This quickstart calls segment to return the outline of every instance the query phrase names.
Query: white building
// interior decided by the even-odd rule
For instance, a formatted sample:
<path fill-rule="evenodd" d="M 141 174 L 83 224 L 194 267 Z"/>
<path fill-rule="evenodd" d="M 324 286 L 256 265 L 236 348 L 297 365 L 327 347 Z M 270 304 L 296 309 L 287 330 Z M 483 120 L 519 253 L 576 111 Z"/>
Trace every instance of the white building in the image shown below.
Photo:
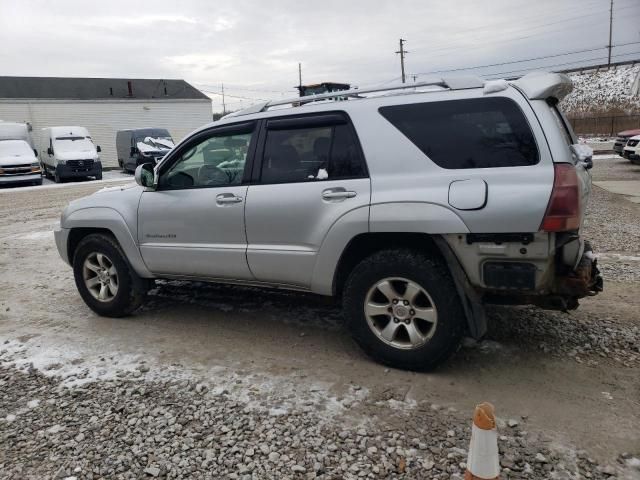
<path fill-rule="evenodd" d="M 116 130 L 149 127 L 167 128 L 176 142 L 195 129 L 212 121 L 211 99 L 183 80 L 36 77 L 0 77 L 0 120 L 27 123 L 31 125 L 34 138 L 43 127 L 60 126 L 82 126 L 88 129 L 97 145 L 102 147 L 101 159 L 104 166 L 117 167 L 115 142 Z"/>

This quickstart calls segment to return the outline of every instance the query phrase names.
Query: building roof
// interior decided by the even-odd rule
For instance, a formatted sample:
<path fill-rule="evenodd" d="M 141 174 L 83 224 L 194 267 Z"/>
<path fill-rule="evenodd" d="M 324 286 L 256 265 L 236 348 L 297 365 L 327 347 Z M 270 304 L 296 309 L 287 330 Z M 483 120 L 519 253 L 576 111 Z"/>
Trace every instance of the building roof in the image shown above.
<path fill-rule="evenodd" d="M 136 100 L 147 99 L 164 99 L 168 100 L 183 99 L 210 99 L 206 95 L 185 81 L 178 79 L 137 79 L 115 78 L 75 78 L 53 77 L 22 77 L 0 76 L 0 99 L 60 99 L 67 100 L 126 99 Z"/>

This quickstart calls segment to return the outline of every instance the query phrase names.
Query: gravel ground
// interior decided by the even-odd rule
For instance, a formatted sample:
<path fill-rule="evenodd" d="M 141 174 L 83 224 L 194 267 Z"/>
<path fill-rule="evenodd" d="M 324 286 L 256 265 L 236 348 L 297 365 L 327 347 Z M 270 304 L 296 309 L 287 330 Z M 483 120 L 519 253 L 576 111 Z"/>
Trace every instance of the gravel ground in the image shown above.
<path fill-rule="evenodd" d="M 627 281 L 640 282 L 640 213 L 640 205 L 630 202 L 619 195 L 613 194 L 594 185 L 588 209 L 588 213 L 584 231 L 584 236 L 590 240 L 595 251 L 599 256 L 600 267 L 606 279 L 617 281 Z M 621 180 L 640 179 L 640 166 L 636 166 L 616 155 L 597 156 L 594 161 L 593 176 L 594 181 L 609 180 Z"/>
<path fill-rule="evenodd" d="M 489 337 L 481 343 L 467 341 L 461 351 L 435 374 L 420 374 L 390 370 L 368 361 L 344 333 L 339 306 L 323 298 L 300 293 L 184 282 L 160 282 L 141 311 L 129 319 L 104 319 L 91 314 L 76 294 L 70 271 L 59 260 L 49 232 L 67 201 L 89 193 L 100 185 L 80 184 L 42 189 L 36 197 L 32 192 L 0 192 L 0 337 L 0 479 L 83 478 L 328 478 L 462 478 L 469 440 L 473 404 L 489 399 L 498 406 L 502 478 L 561 479 L 640 479 L 640 403 L 640 340 L 638 288 L 640 259 L 640 206 L 595 187 L 584 233 L 592 240 L 605 275 L 605 293 L 584 300 L 580 310 L 566 314 L 529 307 L 489 309 Z M 628 179 L 628 165 L 615 159 L 596 159 L 593 179 Z"/>
<path fill-rule="evenodd" d="M 26 373 L 18 373 L 12 368 L 0 367 L 0 411 L 8 412 L 0 422 L 3 448 L 0 452 L 0 468 L 3 478 L 61 478 L 74 479 L 159 477 L 164 478 L 237 478 L 248 479 L 313 478 L 328 479 L 371 478 L 462 479 L 470 434 L 469 422 L 456 411 L 425 403 L 397 409 L 392 424 L 369 417 L 354 425 L 353 418 L 337 423 L 319 415 L 313 404 L 289 411 L 274 409 L 257 388 L 248 400 L 238 400 L 227 390 L 210 391 L 207 385 L 186 380 L 150 381 L 141 382 L 139 377 L 123 378 L 70 389 L 60 385 L 56 378 L 45 376 L 32 369 Z M 527 418 L 502 421 L 501 450 L 502 478 L 613 478 L 620 467 L 634 465 L 637 459 L 628 454 L 621 455 L 616 465 L 601 466 L 585 452 L 563 452 L 550 445 L 549 440 L 527 432 L 523 425 Z M 141 373 L 149 370 L 141 365 Z"/>

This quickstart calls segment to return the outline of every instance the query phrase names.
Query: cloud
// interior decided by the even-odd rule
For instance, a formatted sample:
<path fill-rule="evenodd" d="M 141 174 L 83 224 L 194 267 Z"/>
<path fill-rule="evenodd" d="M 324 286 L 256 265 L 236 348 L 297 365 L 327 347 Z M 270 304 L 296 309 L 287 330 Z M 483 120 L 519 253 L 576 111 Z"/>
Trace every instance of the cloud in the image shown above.
<path fill-rule="evenodd" d="M 413 0 L 376 1 L 300 0 L 259 1 L 255 0 L 198 0 L 139 2 L 120 0 L 87 3 L 81 0 L 12 2 L 2 0 L 0 20 L 0 64 L 7 75 L 183 78 L 195 84 L 219 85 L 223 82 L 231 95 L 250 98 L 278 97 L 294 94 L 293 86 L 297 84 L 298 62 L 303 62 L 303 82 L 342 81 L 362 86 L 391 81 L 399 77 L 398 38 L 407 38 L 407 71 L 411 74 L 504 62 L 591 48 L 601 48 L 596 52 L 469 71 L 479 74 L 529 68 L 607 55 L 603 47 L 608 41 L 608 3 L 600 0 L 539 0 L 435 1 Z M 640 5 L 636 0 L 615 0 L 618 11 L 614 20 L 614 43 L 640 42 L 637 23 Z M 613 52 L 637 52 L 639 45 L 622 47 Z M 231 102 L 247 104 L 252 100 L 235 98 Z M 218 108 L 220 102 L 216 95 L 213 107 Z"/>

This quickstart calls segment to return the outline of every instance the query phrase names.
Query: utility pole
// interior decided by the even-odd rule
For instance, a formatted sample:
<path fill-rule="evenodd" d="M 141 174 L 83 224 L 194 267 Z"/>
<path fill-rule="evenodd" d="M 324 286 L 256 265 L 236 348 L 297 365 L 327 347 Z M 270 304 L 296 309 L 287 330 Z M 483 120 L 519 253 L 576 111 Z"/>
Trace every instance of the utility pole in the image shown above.
<path fill-rule="evenodd" d="M 223 116 L 226 112 L 225 96 L 224 89 L 224 85 L 222 82 L 221 87 L 222 98 L 223 112 Z"/>
<path fill-rule="evenodd" d="M 399 51 L 395 52 L 396 54 L 400 54 L 401 64 L 401 73 L 402 83 L 406 82 L 405 70 L 404 59 L 406 53 L 408 53 L 404 48 L 404 44 L 407 40 L 400 38 L 399 41 Z"/>
<path fill-rule="evenodd" d="M 299 61 L 298 65 L 299 81 L 299 90 L 301 96 L 302 92 L 301 94 L 302 90 L 301 91 L 302 84 L 302 79 L 301 68 L 301 64 Z"/>
<path fill-rule="evenodd" d="M 612 30 L 613 8 L 613 0 L 610 0 L 610 16 L 609 33 L 608 54 L 608 65 L 610 66 L 611 62 L 612 44 Z"/>

